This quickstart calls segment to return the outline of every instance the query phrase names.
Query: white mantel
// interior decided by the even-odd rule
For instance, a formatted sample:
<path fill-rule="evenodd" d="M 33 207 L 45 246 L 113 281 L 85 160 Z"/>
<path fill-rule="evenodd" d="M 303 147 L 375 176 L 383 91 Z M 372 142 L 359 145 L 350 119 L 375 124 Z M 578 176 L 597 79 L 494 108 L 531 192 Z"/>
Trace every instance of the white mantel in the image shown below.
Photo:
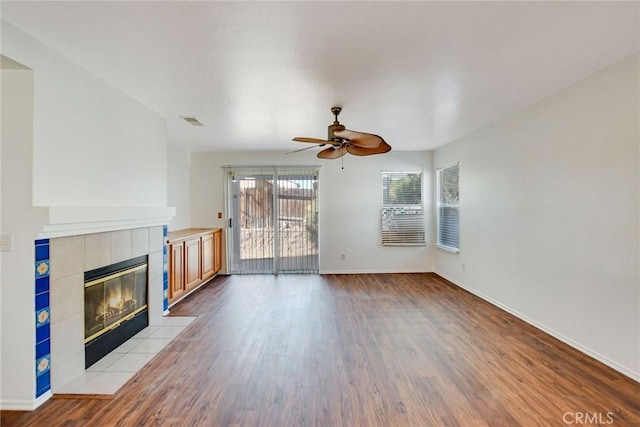
<path fill-rule="evenodd" d="M 57 206 L 45 207 L 47 214 L 47 221 L 38 234 L 38 238 L 50 238 L 97 233 L 162 225 L 170 223 L 176 213 L 176 207 L 116 207 L 110 206 L 106 207 L 94 206 L 79 207 Z"/>

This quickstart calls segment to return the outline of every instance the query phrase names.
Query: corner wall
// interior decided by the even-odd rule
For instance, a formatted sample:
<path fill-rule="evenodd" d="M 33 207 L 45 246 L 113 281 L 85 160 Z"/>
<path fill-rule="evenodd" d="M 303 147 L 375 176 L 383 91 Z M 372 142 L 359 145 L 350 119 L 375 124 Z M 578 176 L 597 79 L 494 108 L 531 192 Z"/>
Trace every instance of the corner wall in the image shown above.
<path fill-rule="evenodd" d="M 640 380 L 640 294 L 639 201 L 640 185 L 639 158 L 640 76 L 639 55 L 635 54 L 499 122 L 436 150 L 434 154 L 434 169 L 458 160 L 460 165 L 460 254 L 436 251 L 434 268 L 438 274 L 500 306 L 631 377 Z"/>
<path fill-rule="evenodd" d="M 36 401 L 34 356 L 35 352 L 34 315 L 34 242 L 50 219 L 48 210 L 35 207 L 97 207 L 95 211 L 134 207 L 165 207 L 162 212 L 167 211 L 167 158 L 166 123 L 164 118 L 73 62 L 7 22 L 1 21 L 2 54 L 23 65 L 26 71 L 2 70 L 2 221 L 0 234 L 13 236 L 13 251 L 1 254 L 1 288 L 0 408 L 5 409 L 28 410 L 41 404 L 49 395 L 42 395 Z M 27 73 L 25 78 L 14 80 L 8 77 L 17 73 Z M 127 222 L 137 219 L 126 217 Z"/>
<path fill-rule="evenodd" d="M 65 57 L 9 23 L 1 21 L 3 54 L 33 70 L 34 82 L 33 155 L 33 205 L 38 206 L 167 206 L 167 150 L 166 119 Z"/>
<path fill-rule="evenodd" d="M 31 70 L 4 70 L 0 71 L 1 84 L 2 122 L 1 168 L 2 184 L 0 192 L 2 200 L 2 218 L 0 233 L 11 237 L 12 251 L 0 253 L 0 351 L 0 408 L 32 409 L 35 396 L 35 364 L 34 274 L 35 266 L 34 244 L 39 224 L 38 212 L 31 205 L 32 165 L 33 75 Z"/>
<path fill-rule="evenodd" d="M 190 167 L 191 155 L 189 149 L 178 144 L 169 144 L 168 149 L 168 176 L 167 191 L 168 205 L 176 208 L 176 215 L 169 224 L 169 230 L 172 231 L 180 229 L 189 228 L 190 214 Z"/>

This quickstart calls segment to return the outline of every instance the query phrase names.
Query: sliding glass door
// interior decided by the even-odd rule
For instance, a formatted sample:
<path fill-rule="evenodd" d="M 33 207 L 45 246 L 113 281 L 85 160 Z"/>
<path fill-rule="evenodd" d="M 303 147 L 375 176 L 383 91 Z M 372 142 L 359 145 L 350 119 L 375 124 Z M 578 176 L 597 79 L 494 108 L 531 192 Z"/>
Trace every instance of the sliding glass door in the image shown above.
<path fill-rule="evenodd" d="M 318 251 L 318 167 L 269 167 L 229 167 L 225 169 L 227 179 L 228 235 L 230 270 L 231 274 L 288 273 L 317 273 L 319 268 Z"/>

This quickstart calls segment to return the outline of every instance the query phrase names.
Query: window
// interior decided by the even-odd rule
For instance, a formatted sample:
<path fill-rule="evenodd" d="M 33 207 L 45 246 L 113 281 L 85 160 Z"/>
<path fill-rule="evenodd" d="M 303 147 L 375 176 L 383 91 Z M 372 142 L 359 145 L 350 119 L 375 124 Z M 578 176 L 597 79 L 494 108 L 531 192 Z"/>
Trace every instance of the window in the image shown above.
<path fill-rule="evenodd" d="M 423 194 L 423 171 L 405 172 L 396 172 L 382 171 L 382 183 L 383 195 L 381 219 L 382 225 L 382 245 L 425 245 L 425 214 Z"/>
<path fill-rule="evenodd" d="M 456 163 L 437 170 L 437 238 L 436 247 L 453 252 L 459 252 L 459 168 L 457 163 Z"/>

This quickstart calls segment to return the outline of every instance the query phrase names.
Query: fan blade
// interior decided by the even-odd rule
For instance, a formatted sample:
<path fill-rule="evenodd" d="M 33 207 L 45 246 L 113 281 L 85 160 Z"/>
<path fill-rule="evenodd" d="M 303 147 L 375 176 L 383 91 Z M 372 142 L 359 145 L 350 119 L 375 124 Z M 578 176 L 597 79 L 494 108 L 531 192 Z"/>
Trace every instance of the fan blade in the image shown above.
<path fill-rule="evenodd" d="M 344 129 L 346 130 L 335 131 L 334 133 L 335 137 L 348 139 L 352 145 L 364 148 L 375 148 L 379 146 L 384 140 L 380 136 L 368 133 L 366 133 Z"/>
<path fill-rule="evenodd" d="M 286 154 L 290 154 L 299 152 L 307 150 L 314 148 L 319 147 L 326 145 L 327 144 L 318 144 L 320 145 L 306 147 L 296 150 L 284 153 Z"/>
<path fill-rule="evenodd" d="M 385 153 L 391 150 L 391 146 L 384 141 L 377 147 L 373 148 L 366 148 L 357 146 L 350 144 L 346 144 L 347 151 L 351 154 L 359 156 L 363 156 L 376 154 Z"/>
<path fill-rule="evenodd" d="M 324 140 L 315 138 L 301 137 L 296 137 L 291 140 L 298 142 L 312 143 L 319 144 L 328 144 L 334 142 L 332 141 Z"/>
<path fill-rule="evenodd" d="M 347 153 L 347 145 L 343 145 L 337 148 L 330 147 L 323 150 L 318 153 L 316 157 L 323 159 L 335 159 L 339 158 L 343 156 Z"/>

